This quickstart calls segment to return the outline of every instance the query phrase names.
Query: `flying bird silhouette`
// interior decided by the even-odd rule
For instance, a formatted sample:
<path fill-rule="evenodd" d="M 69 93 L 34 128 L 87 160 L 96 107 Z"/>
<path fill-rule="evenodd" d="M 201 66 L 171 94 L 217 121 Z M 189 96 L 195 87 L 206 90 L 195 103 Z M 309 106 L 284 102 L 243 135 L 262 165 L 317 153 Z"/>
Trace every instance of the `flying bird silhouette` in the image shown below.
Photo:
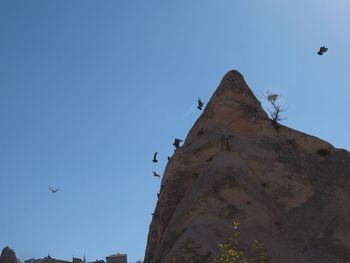
<path fill-rule="evenodd" d="M 181 139 L 175 138 L 174 141 L 173 145 L 177 150 L 180 146 L 180 143 L 183 141 Z"/>
<path fill-rule="evenodd" d="M 152 174 L 153 172 L 153 176 L 158 177 L 160 177 L 160 175 L 156 172 L 153 171 Z"/>
<path fill-rule="evenodd" d="M 157 152 L 155 152 L 153 158 L 153 160 L 151 160 L 155 163 L 158 162 L 157 157 Z"/>
<path fill-rule="evenodd" d="M 321 46 L 323 47 L 320 47 L 319 51 L 316 53 L 319 55 L 323 55 L 326 51 L 327 53 L 328 48 L 324 47 L 326 46 Z"/>
<path fill-rule="evenodd" d="M 161 197 L 160 196 L 160 193 L 157 193 L 157 198 Z"/>
<path fill-rule="evenodd" d="M 198 99 L 198 104 L 197 108 L 200 110 L 202 110 L 202 108 L 204 104 L 201 100 L 200 96 Z"/>
<path fill-rule="evenodd" d="M 51 193 L 56 193 L 59 189 L 60 188 L 54 189 L 50 187 L 48 187 L 49 191 L 53 192 Z"/>

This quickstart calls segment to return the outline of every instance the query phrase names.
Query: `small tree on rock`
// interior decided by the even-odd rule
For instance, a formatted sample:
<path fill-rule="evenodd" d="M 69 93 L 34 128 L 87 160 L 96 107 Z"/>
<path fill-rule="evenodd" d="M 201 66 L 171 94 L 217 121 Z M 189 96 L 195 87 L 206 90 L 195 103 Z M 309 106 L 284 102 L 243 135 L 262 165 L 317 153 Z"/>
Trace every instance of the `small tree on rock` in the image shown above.
<path fill-rule="evenodd" d="M 281 117 L 281 113 L 285 112 L 287 108 L 279 102 L 279 98 L 282 96 L 279 94 L 268 92 L 264 96 L 264 97 L 272 106 L 273 107 L 271 111 L 270 109 L 270 117 L 272 118 L 272 122 L 276 129 L 277 128 L 279 127 L 278 122 L 285 119 Z"/>

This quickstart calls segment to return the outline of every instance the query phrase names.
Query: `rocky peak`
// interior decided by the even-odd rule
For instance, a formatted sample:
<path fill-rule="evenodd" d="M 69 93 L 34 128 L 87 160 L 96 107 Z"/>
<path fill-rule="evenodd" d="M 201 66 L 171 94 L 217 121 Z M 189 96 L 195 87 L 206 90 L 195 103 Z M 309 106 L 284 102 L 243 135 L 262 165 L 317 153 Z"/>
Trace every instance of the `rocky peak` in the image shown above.
<path fill-rule="evenodd" d="M 277 130 L 238 71 L 231 71 L 226 74 L 203 112 L 190 131 L 183 146 L 177 150 L 167 165 L 162 180 L 162 187 L 155 211 L 157 216 L 153 218 L 150 226 L 144 263 L 201 262 L 212 262 L 218 252 L 218 244 L 226 241 L 231 230 L 233 219 L 241 223 L 241 246 L 249 250 L 252 240 L 259 239 L 264 243 L 268 254 L 268 262 L 292 263 L 321 262 L 350 262 L 350 171 L 350 156 L 347 151 L 338 149 L 326 142 L 314 137 L 281 125 Z"/>
<path fill-rule="evenodd" d="M 6 246 L 2 251 L 0 258 L 0 263 L 17 263 L 20 261 L 17 258 L 15 253 L 10 247 Z"/>

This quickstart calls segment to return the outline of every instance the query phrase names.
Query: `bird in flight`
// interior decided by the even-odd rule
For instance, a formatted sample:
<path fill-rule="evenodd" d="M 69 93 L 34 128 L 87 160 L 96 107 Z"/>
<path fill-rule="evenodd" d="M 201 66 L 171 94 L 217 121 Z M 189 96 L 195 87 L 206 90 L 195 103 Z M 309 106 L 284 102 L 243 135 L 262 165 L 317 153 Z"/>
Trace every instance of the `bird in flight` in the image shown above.
<path fill-rule="evenodd" d="M 204 104 L 201 100 L 200 96 L 198 99 L 198 104 L 197 108 L 200 110 L 202 110 L 202 108 Z"/>
<path fill-rule="evenodd" d="M 180 147 L 180 143 L 183 141 L 180 139 L 176 138 L 175 137 L 174 142 L 173 144 L 176 149 L 178 149 Z"/>
<path fill-rule="evenodd" d="M 153 160 L 151 160 L 155 163 L 158 162 L 157 157 L 157 152 L 155 152 L 154 155 Z"/>
<path fill-rule="evenodd" d="M 60 188 L 54 189 L 49 186 L 48 188 L 50 192 L 51 190 L 52 193 L 56 193 L 59 189 Z"/>
<path fill-rule="evenodd" d="M 316 53 L 319 55 L 323 55 L 326 51 L 327 53 L 328 48 L 324 47 L 326 46 L 321 46 L 323 47 L 320 47 L 319 51 Z"/>
<path fill-rule="evenodd" d="M 153 176 L 158 177 L 160 177 L 160 175 L 156 172 L 153 171 L 152 174 L 153 172 Z"/>

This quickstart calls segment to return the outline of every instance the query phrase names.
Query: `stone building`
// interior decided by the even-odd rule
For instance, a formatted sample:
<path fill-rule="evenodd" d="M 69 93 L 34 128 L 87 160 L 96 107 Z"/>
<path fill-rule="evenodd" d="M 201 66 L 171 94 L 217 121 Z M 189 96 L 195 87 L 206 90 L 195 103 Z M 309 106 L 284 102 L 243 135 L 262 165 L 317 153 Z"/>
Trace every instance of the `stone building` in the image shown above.
<path fill-rule="evenodd" d="M 34 258 L 27 260 L 24 261 L 24 263 L 71 263 L 73 262 L 62 260 L 61 260 L 53 258 L 49 255 L 48 256 L 42 259 L 34 259 Z M 74 262 L 77 263 L 79 262 Z"/>
<path fill-rule="evenodd" d="M 106 258 L 106 262 L 109 263 L 127 263 L 127 254 L 123 254 L 117 253 L 118 254 L 113 254 L 107 257 Z"/>

